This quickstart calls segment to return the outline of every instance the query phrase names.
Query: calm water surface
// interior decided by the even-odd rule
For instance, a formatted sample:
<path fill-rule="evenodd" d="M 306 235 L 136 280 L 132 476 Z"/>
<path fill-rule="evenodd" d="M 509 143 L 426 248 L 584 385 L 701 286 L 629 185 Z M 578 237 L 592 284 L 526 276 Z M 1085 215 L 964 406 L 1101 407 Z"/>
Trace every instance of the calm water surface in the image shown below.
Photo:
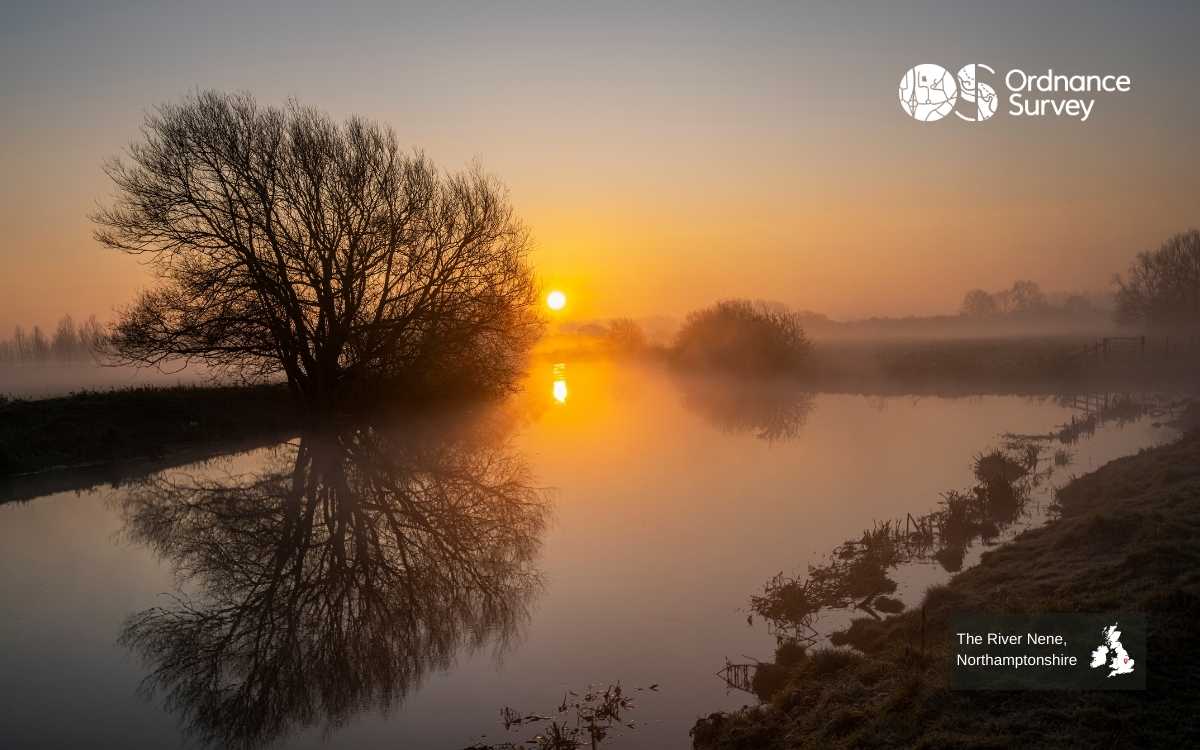
<path fill-rule="evenodd" d="M 619 682 L 628 689 L 656 684 L 657 691 L 635 691 L 634 729 L 607 745 L 620 748 L 685 748 L 696 716 L 755 702 L 714 675 L 727 661 L 770 660 L 775 640 L 762 623 L 747 623 L 747 600 L 775 573 L 800 571 L 876 521 L 931 511 L 944 491 L 972 484 L 971 459 L 1010 433 L 1046 433 L 1085 414 L 1060 400 L 1003 396 L 952 398 L 776 393 L 685 382 L 638 368 L 569 363 L 536 370 L 525 394 L 500 408 L 390 429 L 350 430 L 172 470 L 123 487 L 53 495 L 0 508 L 0 747 L 175 747 L 203 740 L 289 747 L 460 748 L 477 741 L 523 740 L 531 733 L 505 733 L 497 718 L 501 707 L 551 713 L 569 689 Z M 1073 463 L 1055 472 L 1026 522 L 1042 519 L 1050 487 L 1117 457 L 1174 437 L 1160 414 L 1103 424 L 1068 447 Z M 949 574 L 933 563 L 911 565 L 899 572 L 900 597 L 910 603 Z M 157 693 L 138 692 L 147 676 L 158 676 Z"/>

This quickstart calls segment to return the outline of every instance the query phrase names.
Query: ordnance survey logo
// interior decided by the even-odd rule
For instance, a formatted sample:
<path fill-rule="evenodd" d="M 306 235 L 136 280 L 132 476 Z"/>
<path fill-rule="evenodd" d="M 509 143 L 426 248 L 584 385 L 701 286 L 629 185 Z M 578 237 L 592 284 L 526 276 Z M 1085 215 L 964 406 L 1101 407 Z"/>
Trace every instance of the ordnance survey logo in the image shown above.
<path fill-rule="evenodd" d="M 1000 95 L 989 81 L 997 73 L 991 66 L 981 63 L 972 63 L 962 66 L 955 75 L 939 64 L 921 63 L 906 71 L 900 80 L 898 90 L 900 105 L 906 114 L 921 122 L 935 122 L 953 114 L 964 121 L 981 122 L 992 118 L 1000 109 Z M 1060 74 L 1050 69 L 1040 74 L 1033 74 L 1014 68 L 1005 75 L 1003 81 L 1008 94 L 1006 114 L 1018 117 L 1071 117 L 1085 123 L 1093 114 L 1097 99 L 1073 94 L 1126 93 L 1132 90 L 1131 77 L 1123 74 Z"/>

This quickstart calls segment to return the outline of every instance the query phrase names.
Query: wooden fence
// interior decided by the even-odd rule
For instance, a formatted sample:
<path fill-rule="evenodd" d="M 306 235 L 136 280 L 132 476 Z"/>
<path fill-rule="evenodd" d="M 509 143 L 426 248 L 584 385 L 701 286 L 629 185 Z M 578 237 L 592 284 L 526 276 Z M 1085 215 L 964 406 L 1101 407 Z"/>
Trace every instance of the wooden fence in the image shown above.
<path fill-rule="evenodd" d="M 1162 360 L 1195 355 L 1200 352 L 1200 336 L 1192 335 L 1140 335 L 1138 336 L 1112 336 L 1100 338 L 1091 343 L 1067 353 L 1067 359 L 1081 359 L 1099 362 L 1124 362 L 1144 360 Z"/>

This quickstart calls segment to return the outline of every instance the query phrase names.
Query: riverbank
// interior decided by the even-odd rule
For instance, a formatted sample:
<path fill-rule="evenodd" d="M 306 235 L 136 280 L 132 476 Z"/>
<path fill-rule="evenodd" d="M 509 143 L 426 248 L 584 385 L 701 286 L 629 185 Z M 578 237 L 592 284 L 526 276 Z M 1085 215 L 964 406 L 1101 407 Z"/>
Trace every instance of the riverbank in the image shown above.
<path fill-rule="evenodd" d="M 0 478 L 11 478 L 59 469 L 95 467 L 118 461 L 159 460 L 171 454 L 204 446 L 281 437 L 298 428 L 299 416 L 284 385 L 235 387 L 198 387 L 186 386 L 82 392 L 59 398 L 0 401 Z"/>
<path fill-rule="evenodd" d="M 1200 742 L 1200 720 L 1195 711 L 1200 685 L 1200 519 L 1200 434 L 1194 431 L 1177 442 L 1120 459 L 1076 480 L 1059 492 L 1062 518 L 985 553 L 980 564 L 927 593 L 922 607 L 881 620 L 858 619 L 840 639 L 855 650 L 781 651 L 772 681 L 776 686 L 765 705 L 700 719 L 691 732 L 697 750 L 779 750 L 795 748 L 963 748 L 1190 747 Z M 952 691 L 947 687 L 951 613 L 961 611 L 1005 613 L 1143 611 L 1149 622 L 1146 692 Z M 925 632 L 926 653 L 920 651 L 922 626 Z"/>
<path fill-rule="evenodd" d="M 0 480 L 67 469 L 93 469 L 117 462 L 159 460 L 183 450 L 210 452 L 223 445 L 276 439 L 298 430 L 302 421 L 282 384 L 250 386 L 152 386 L 107 390 L 87 390 L 52 398 L 10 398 L 0 393 Z M 796 398 L 815 392 L 873 395 L 929 395 L 950 397 L 987 394 L 1057 396 L 1102 393 L 1191 390 L 1191 382 L 1184 387 L 1172 370 L 1165 374 L 1147 368 L 1148 362 L 1121 360 L 1088 364 L 1081 360 L 1065 370 L 1057 369 L 1054 353 L 1063 350 L 1062 341 L 988 341 L 832 343 L 819 346 L 812 370 L 796 380 L 780 380 L 769 393 L 793 392 Z M 603 357 L 665 368 L 670 358 L 664 350 L 649 350 L 639 355 L 595 350 L 577 353 L 570 363 Z M 475 398 L 479 396 L 451 392 L 408 399 L 408 409 L 433 400 Z M 560 362 L 561 353 L 541 353 L 532 366 L 547 368 Z M 748 381 L 751 390 L 762 396 L 761 381 Z"/>
<path fill-rule="evenodd" d="M 905 395 L 1046 394 L 1062 393 L 1146 391 L 1194 391 L 1194 374 L 1200 362 L 1200 343 L 1157 337 L 1094 338 L 1079 335 L 1031 336 L 950 338 L 813 338 L 810 358 L 794 376 L 796 387 L 815 392 Z M 536 361 L 543 366 L 608 358 L 662 365 L 695 374 L 696 370 L 678 367 L 672 348 L 662 345 L 631 348 L 604 336 L 602 330 L 596 335 L 560 335 L 547 338 L 536 353 Z"/>

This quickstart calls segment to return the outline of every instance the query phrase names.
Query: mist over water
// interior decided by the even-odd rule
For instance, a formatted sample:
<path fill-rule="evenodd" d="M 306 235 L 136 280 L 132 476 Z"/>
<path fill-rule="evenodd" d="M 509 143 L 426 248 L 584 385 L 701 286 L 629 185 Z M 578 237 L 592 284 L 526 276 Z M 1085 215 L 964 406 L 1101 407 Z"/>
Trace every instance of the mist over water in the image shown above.
<path fill-rule="evenodd" d="M 31 399 L 50 398 L 84 390 L 104 390 L 145 387 L 166 387 L 182 385 L 203 385 L 229 383 L 228 379 L 197 365 L 178 370 L 119 366 L 104 366 L 91 361 L 67 362 L 48 361 L 44 362 L 0 362 L 0 396 Z"/>
<path fill-rule="evenodd" d="M 230 707 L 204 730 L 220 734 L 222 720 L 266 728 L 287 747 L 465 747 L 486 733 L 491 741 L 526 738 L 505 734 L 496 717 L 502 707 L 544 712 L 587 684 L 660 685 L 636 696 L 635 730 L 622 730 L 613 748 L 686 748 L 689 728 L 699 715 L 756 701 L 715 676 L 727 660 L 771 659 L 776 639 L 762 620 L 747 624 L 748 602 L 776 572 L 800 573 L 876 522 L 933 510 L 944 491 L 971 485 L 973 457 L 1002 443 L 1004 433 L 1049 433 L 1084 418 L 1078 400 L 1020 396 L 926 397 L 813 393 L 793 388 L 738 386 L 716 379 L 682 379 L 667 370 L 598 360 L 537 363 L 522 393 L 499 406 L 414 430 L 407 449 L 374 450 L 375 440 L 343 442 L 319 475 L 329 513 L 318 513 L 317 529 L 336 529 L 337 508 L 348 508 L 368 538 L 384 529 L 371 520 L 418 487 L 451 501 L 461 493 L 438 476 L 481 479 L 520 469 L 521 486 L 548 489 L 545 529 L 532 527 L 538 551 L 527 563 L 541 585 L 528 593 L 527 615 L 425 653 L 420 637 L 390 653 L 420 667 L 417 680 L 372 683 L 371 700 L 331 715 L 296 710 L 303 702 L 265 719 L 252 701 Z M 221 524 L 193 524 L 173 509 L 269 509 L 297 467 L 315 477 L 294 442 L 200 465 L 181 466 L 126 486 L 50 496 L 0 506 L 0 607 L 14 615 L 0 623 L 0 692 L 9 697 L 0 733 L 32 748 L 88 744 L 133 747 L 175 746 L 190 726 L 185 707 L 138 695 L 138 685 L 162 663 L 117 642 L 136 614 L 158 607 L 171 614 L 179 585 L 195 601 L 242 602 L 236 582 L 256 569 L 281 527 L 264 515 L 250 527 L 226 514 Z M 1101 423 L 1075 433 L 1071 463 L 1055 482 L 1176 434 L 1161 414 Z M 179 549 L 206 550 L 181 532 L 192 529 L 206 537 L 225 528 L 258 528 L 252 544 L 236 544 L 217 560 L 239 572 L 206 596 L 203 581 L 179 582 L 173 574 Z M 950 575 L 935 563 L 896 570 L 900 598 L 911 605 L 924 588 Z M 390 553 L 357 558 L 355 577 L 389 569 Z M 337 673 L 297 684 L 343 696 Z M 168 546 L 153 541 L 173 517 Z M 833 626 L 850 614 L 834 612 L 820 627 Z M 332 582 L 336 566 L 310 580 Z M 177 505 L 180 495 L 205 502 Z M 244 674 L 233 661 L 229 678 Z"/>
<path fill-rule="evenodd" d="M 993 2 L 825 3 L 378 3 L 140 3 L 98 1 L 6 5 L 0 38 L 0 522 L 0 748 L 397 748 L 603 750 L 1041 744 L 1189 746 L 1196 590 L 1200 400 L 1200 149 L 1197 144 L 1200 3 Z M 954 694 L 942 671 L 955 610 L 1116 612 L 1119 607 L 1157 618 L 1137 667 L 1147 693 Z"/>

